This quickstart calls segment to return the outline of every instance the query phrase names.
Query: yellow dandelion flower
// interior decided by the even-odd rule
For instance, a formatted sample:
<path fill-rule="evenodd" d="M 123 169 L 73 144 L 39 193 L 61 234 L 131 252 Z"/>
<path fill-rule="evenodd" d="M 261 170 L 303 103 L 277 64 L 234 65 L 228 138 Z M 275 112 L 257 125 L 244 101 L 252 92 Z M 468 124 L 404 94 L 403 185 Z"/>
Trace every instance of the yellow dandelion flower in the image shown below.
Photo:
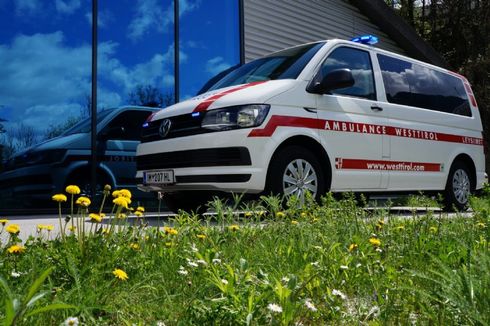
<path fill-rule="evenodd" d="M 348 250 L 350 251 L 348 252 L 351 252 L 357 249 L 358 247 L 358 245 L 354 243 L 351 243 L 349 246 Z"/>
<path fill-rule="evenodd" d="M 131 243 L 130 246 L 131 249 L 135 250 L 139 250 L 140 248 L 139 244 L 137 243 Z"/>
<path fill-rule="evenodd" d="M 104 191 L 109 192 L 111 191 L 111 185 L 107 184 L 104 186 Z"/>
<path fill-rule="evenodd" d="M 13 234 L 18 234 L 20 232 L 20 228 L 18 224 L 9 224 L 5 229 L 8 233 Z"/>
<path fill-rule="evenodd" d="M 120 190 L 115 190 L 112 194 L 113 197 L 115 198 L 120 197 Z"/>
<path fill-rule="evenodd" d="M 235 225 L 231 225 L 227 228 L 231 231 L 235 231 L 239 230 L 240 226 L 239 228 L 239 225 L 233 224 Z"/>
<path fill-rule="evenodd" d="M 404 230 L 406 228 L 402 225 L 395 227 L 395 230 L 400 231 Z"/>
<path fill-rule="evenodd" d="M 24 252 L 26 248 L 21 245 L 16 245 L 18 244 L 10 246 L 7 250 L 9 254 L 19 254 Z"/>
<path fill-rule="evenodd" d="M 98 214 L 94 213 L 90 213 L 92 214 L 89 214 L 89 219 L 90 217 L 91 222 L 100 223 L 102 220 L 102 216 Z"/>
<path fill-rule="evenodd" d="M 79 187 L 75 185 L 70 185 L 66 187 L 65 191 L 70 194 L 75 195 L 81 194 L 80 193 L 81 191 Z"/>
<path fill-rule="evenodd" d="M 244 213 L 244 216 L 247 217 L 252 217 L 253 213 L 248 211 Z"/>
<path fill-rule="evenodd" d="M 8 219 L 0 219 L 0 224 L 2 224 L 2 226 L 6 226 L 4 225 L 8 223 Z"/>
<path fill-rule="evenodd" d="M 130 191 L 127 189 L 121 189 L 119 192 L 119 196 L 125 197 L 126 198 L 131 199 L 132 195 Z"/>
<path fill-rule="evenodd" d="M 104 228 L 101 230 L 102 234 L 107 235 L 111 234 L 110 233 L 110 230 L 108 228 Z"/>
<path fill-rule="evenodd" d="M 53 231 L 54 230 L 54 226 L 52 225 L 45 225 L 45 229 L 49 232 Z"/>
<path fill-rule="evenodd" d="M 141 206 L 138 206 L 136 209 L 136 211 L 145 212 L 145 208 Z"/>
<path fill-rule="evenodd" d="M 144 215 L 143 212 L 139 211 L 135 211 L 135 216 L 140 217 L 142 217 Z"/>
<path fill-rule="evenodd" d="M 373 246 L 378 247 L 381 245 L 381 241 L 378 239 L 373 237 L 369 239 L 369 241 Z"/>
<path fill-rule="evenodd" d="M 106 216 L 106 215 L 107 214 L 103 213 L 98 214 L 103 218 L 107 217 Z"/>
<path fill-rule="evenodd" d="M 177 235 L 178 233 L 178 232 L 175 228 L 171 227 L 169 227 L 165 226 L 163 229 L 166 234 L 173 235 Z"/>
<path fill-rule="evenodd" d="M 75 232 L 76 230 L 76 226 L 69 226 L 69 228 L 68 228 L 70 232 Z"/>
<path fill-rule="evenodd" d="M 292 219 L 291 224 L 296 225 L 300 222 L 297 222 L 299 221 L 293 220 Z"/>
<path fill-rule="evenodd" d="M 385 225 L 385 221 L 381 219 L 380 219 L 376 222 L 381 225 Z"/>
<path fill-rule="evenodd" d="M 167 242 L 166 241 L 165 246 L 170 248 L 171 246 L 172 248 L 173 244 L 172 242 Z"/>
<path fill-rule="evenodd" d="M 206 235 L 202 234 L 198 234 L 197 237 L 198 238 L 202 240 L 206 239 Z"/>
<path fill-rule="evenodd" d="M 301 218 L 306 218 L 307 217 L 307 213 L 306 212 L 302 212 L 300 215 Z"/>
<path fill-rule="evenodd" d="M 127 214 L 124 213 L 120 213 L 116 215 L 116 218 L 121 219 L 125 219 L 127 218 Z"/>
<path fill-rule="evenodd" d="M 114 205 L 121 206 L 127 209 L 128 207 L 128 202 L 127 198 L 123 197 L 118 197 L 113 200 Z"/>
<path fill-rule="evenodd" d="M 118 279 L 123 280 L 121 281 L 126 281 L 128 278 L 128 276 L 126 272 L 121 269 L 116 269 L 111 273 Z"/>
<path fill-rule="evenodd" d="M 477 227 L 482 228 L 482 229 L 486 227 L 485 223 L 481 222 L 480 222 L 476 224 Z M 1 219 L 0 221 L 1 223 Z"/>
<path fill-rule="evenodd" d="M 40 224 L 38 224 L 37 227 L 37 231 L 39 232 L 43 230 L 44 229 L 44 225 Z"/>
<path fill-rule="evenodd" d="M 429 229 L 430 232 L 435 233 L 438 231 L 438 228 L 434 226 L 431 226 Z"/>
<path fill-rule="evenodd" d="M 276 215 L 277 218 L 284 218 L 286 214 L 283 212 L 277 212 Z"/>
<path fill-rule="evenodd" d="M 62 194 L 56 194 L 52 196 L 52 200 L 58 202 L 66 202 L 67 200 L 67 199 L 66 195 Z"/>
<path fill-rule="evenodd" d="M 86 207 L 90 206 L 91 202 L 91 200 L 87 197 L 82 196 L 78 198 L 75 203 L 78 205 L 85 207 Z"/>

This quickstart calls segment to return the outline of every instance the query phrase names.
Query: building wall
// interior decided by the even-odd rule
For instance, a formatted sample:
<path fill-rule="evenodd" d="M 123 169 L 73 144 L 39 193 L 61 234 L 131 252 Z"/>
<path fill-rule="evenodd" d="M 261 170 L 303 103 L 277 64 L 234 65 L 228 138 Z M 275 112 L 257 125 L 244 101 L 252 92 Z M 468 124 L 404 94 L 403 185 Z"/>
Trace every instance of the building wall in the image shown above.
<path fill-rule="evenodd" d="M 387 50 L 404 54 L 403 50 L 355 7 L 346 0 L 244 0 L 244 36 L 245 58 L 246 62 L 274 51 L 303 43 L 331 38 L 349 39 L 355 36 L 369 34 L 377 35 L 381 39 L 377 46 Z"/>

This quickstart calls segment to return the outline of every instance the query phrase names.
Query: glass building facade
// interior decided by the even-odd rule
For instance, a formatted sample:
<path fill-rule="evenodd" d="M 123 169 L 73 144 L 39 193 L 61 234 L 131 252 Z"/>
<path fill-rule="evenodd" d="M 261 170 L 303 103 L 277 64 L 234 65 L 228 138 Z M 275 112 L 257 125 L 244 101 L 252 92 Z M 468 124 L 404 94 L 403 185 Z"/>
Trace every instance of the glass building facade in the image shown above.
<path fill-rule="evenodd" d="M 0 105 L 0 213 L 14 209 L 38 208 L 48 201 L 52 194 L 63 191 L 64 185 L 76 182 L 90 183 L 89 165 L 91 152 L 88 140 L 75 139 L 77 134 L 90 135 L 92 73 L 92 0 L 5 0 L 0 2 Z M 222 71 L 241 63 L 243 56 L 241 29 L 241 0 L 235 0 L 154 0 L 122 0 L 118 1 L 98 1 L 97 111 L 101 125 L 97 124 L 97 183 L 106 182 L 121 186 L 132 185 L 131 174 L 134 170 L 134 152 L 137 142 L 128 130 L 132 128 L 130 120 L 144 118 L 149 112 L 126 112 L 126 117 L 109 110 L 126 105 L 164 107 L 197 94 L 208 80 Z M 110 167 L 110 163 L 117 164 L 118 168 Z"/>

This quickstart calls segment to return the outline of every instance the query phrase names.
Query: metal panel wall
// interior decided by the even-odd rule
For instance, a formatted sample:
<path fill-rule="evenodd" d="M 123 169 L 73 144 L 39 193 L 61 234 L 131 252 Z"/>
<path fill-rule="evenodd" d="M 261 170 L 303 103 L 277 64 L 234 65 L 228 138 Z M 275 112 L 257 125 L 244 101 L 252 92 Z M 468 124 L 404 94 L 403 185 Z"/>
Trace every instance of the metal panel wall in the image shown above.
<path fill-rule="evenodd" d="M 403 50 L 355 7 L 346 0 L 244 0 L 244 36 L 245 58 L 246 62 L 269 53 L 288 47 L 303 43 L 331 38 L 349 39 L 358 35 L 373 34 L 381 38 L 377 46 L 387 50 L 404 54 Z"/>

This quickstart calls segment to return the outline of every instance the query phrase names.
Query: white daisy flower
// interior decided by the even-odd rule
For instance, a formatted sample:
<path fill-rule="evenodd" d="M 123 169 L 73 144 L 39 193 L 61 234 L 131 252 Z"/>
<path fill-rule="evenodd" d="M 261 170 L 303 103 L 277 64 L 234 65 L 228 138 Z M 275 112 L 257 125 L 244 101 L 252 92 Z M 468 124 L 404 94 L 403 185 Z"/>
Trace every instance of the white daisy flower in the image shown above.
<path fill-rule="evenodd" d="M 63 325 L 68 326 L 77 326 L 79 325 L 79 321 L 77 317 L 69 317 L 64 321 Z"/>
<path fill-rule="evenodd" d="M 200 259 L 196 261 L 197 264 L 206 265 L 207 265 L 207 262 L 201 259 Z"/>
<path fill-rule="evenodd" d="M 221 282 L 226 285 L 228 284 L 228 281 L 225 279 L 221 279 Z"/>
<path fill-rule="evenodd" d="M 188 263 L 189 266 L 194 267 L 194 268 L 200 266 L 198 264 L 194 262 L 189 260 Z"/>
<path fill-rule="evenodd" d="M 186 276 L 184 275 L 188 275 L 188 271 L 183 268 L 185 267 L 181 266 L 180 267 L 180 268 L 177 272 L 180 274 Z"/>
<path fill-rule="evenodd" d="M 17 278 L 21 276 L 21 273 L 14 271 L 12 271 L 11 274 L 12 277 Z"/>
<path fill-rule="evenodd" d="M 221 259 L 215 258 L 213 260 L 212 258 L 212 263 L 215 264 L 221 264 Z"/>
<path fill-rule="evenodd" d="M 306 307 L 310 310 L 314 312 L 318 311 L 317 310 L 317 309 L 313 303 L 312 303 L 310 299 L 306 299 L 305 304 Z"/>
<path fill-rule="evenodd" d="M 340 297 L 343 301 L 344 300 L 347 298 L 345 294 L 338 290 L 334 289 L 332 291 L 332 295 Z"/>
<path fill-rule="evenodd" d="M 340 269 L 345 270 L 349 269 L 348 268 L 348 266 L 344 265 L 340 265 Z"/>
<path fill-rule="evenodd" d="M 279 305 L 274 303 L 270 303 L 267 307 L 271 312 L 277 313 L 281 313 L 282 311 L 282 307 Z"/>

